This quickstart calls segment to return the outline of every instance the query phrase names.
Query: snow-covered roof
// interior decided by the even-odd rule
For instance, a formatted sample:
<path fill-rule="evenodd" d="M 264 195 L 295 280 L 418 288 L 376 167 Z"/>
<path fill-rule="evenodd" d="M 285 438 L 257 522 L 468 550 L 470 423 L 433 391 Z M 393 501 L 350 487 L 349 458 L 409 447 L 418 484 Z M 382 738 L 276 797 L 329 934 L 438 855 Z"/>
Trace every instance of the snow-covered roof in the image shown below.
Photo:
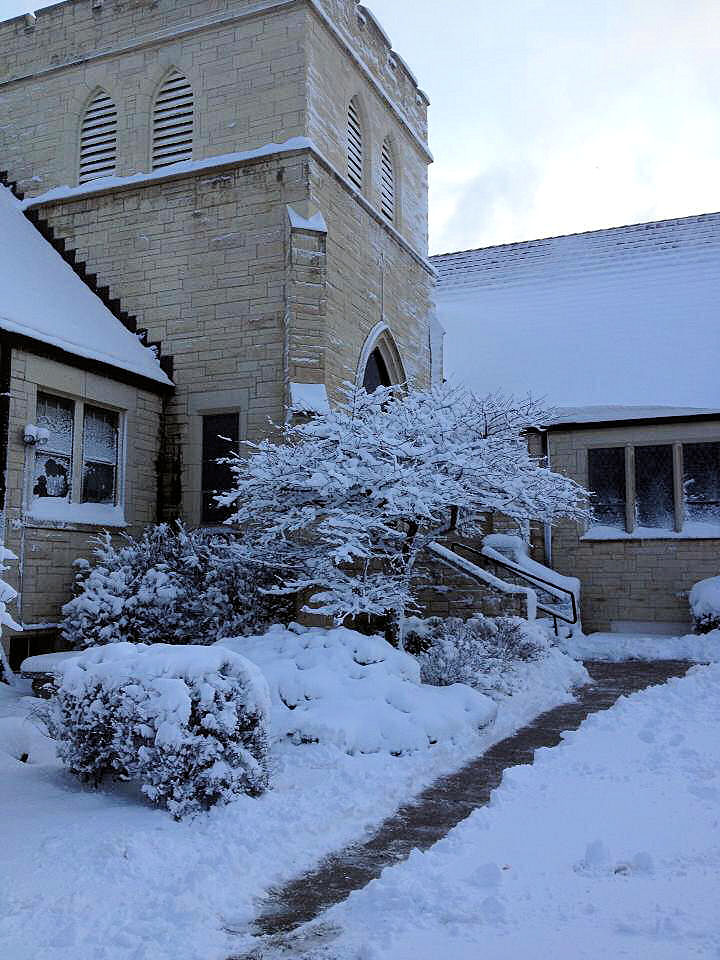
<path fill-rule="evenodd" d="M 125 328 L 24 216 L 20 204 L 7 188 L 0 186 L 0 329 L 27 337 L 78 356 L 104 363 L 165 385 L 171 385 L 171 381 L 162 370 L 154 352 L 141 344 L 138 337 Z"/>
<path fill-rule="evenodd" d="M 448 378 L 464 382 L 481 393 L 496 390 L 544 398 L 554 407 L 610 407 L 720 408 L 720 214 L 709 214 L 448 254 L 431 258 L 438 275 L 437 298 L 438 317 L 445 328 L 445 373 Z M 620 419 L 634 419 L 626 412 Z"/>
<path fill-rule="evenodd" d="M 720 417 L 719 407 L 709 408 L 631 405 L 627 406 L 610 404 L 580 407 L 562 407 L 554 410 L 548 426 L 561 426 L 565 424 L 585 424 L 636 421 L 674 419 L 685 419 L 695 417 Z"/>

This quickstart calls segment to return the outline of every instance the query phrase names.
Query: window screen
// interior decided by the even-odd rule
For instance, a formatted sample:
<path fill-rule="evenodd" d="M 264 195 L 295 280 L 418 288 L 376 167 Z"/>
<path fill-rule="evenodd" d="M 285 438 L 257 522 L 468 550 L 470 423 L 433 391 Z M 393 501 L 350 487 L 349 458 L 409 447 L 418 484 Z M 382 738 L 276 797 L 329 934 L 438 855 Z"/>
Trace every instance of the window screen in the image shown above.
<path fill-rule="evenodd" d="M 690 520 L 720 523 L 720 442 L 687 444 L 683 446 L 685 503 L 686 518 Z"/>
<path fill-rule="evenodd" d="M 232 482 L 232 474 L 229 464 L 217 463 L 218 459 L 227 457 L 232 450 L 237 450 L 239 439 L 239 417 L 237 413 L 210 414 L 203 417 L 202 478 L 202 522 L 221 522 L 229 516 L 230 511 L 226 508 L 219 508 L 215 502 L 214 494 L 231 490 Z"/>
<path fill-rule="evenodd" d="M 356 101 L 354 99 L 349 103 L 348 114 L 347 146 L 348 150 L 348 177 L 354 185 L 362 190 L 363 184 L 364 150 L 362 129 L 359 111 Z"/>
<path fill-rule="evenodd" d="M 636 519 L 638 526 L 666 529 L 674 529 L 673 449 L 671 445 L 637 446 L 635 452 L 636 498 Z"/>
<path fill-rule="evenodd" d="M 74 402 L 39 392 L 37 400 L 37 424 L 48 431 L 49 437 L 47 443 L 36 449 L 33 482 L 33 494 L 39 497 L 66 498 L 69 496 L 71 488 L 74 417 Z"/>
<path fill-rule="evenodd" d="M 601 524 L 624 529 L 626 524 L 626 492 L 625 449 L 621 447 L 617 448 L 588 449 L 588 487 L 594 495 L 593 504 L 596 519 Z"/>
<path fill-rule="evenodd" d="M 80 140 L 80 157 L 79 184 L 98 178 L 112 176 L 116 169 L 117 145 L 117 110 L 113 101 L 105 92 L 99 92 L 89 104 L 83 119 Z"/>
<path fill-rule="evenodd" d="M 194 100 L 192 88 L 187 79 L 177 71 L 173 71 L 167 78 L 160 89 L 154 106 L 153 123 L 152 167 L 156 169 L 192 158 L 194 118 Z"/>
<path fill-rule="evenodd" d="M 395 219 L 395 175 L 392 151 L 390 144 L 387 140 L 383 144 L 381 154 L 381 210 L 386 219 L 392 223 Z"/>
<path fill-rule="evenodd" d="M 117 503 L 117 480 L 119 417 L 117 413 L 86 405 L 84 417 L 83 440 L 83 485 L 82 502 L 109 504 Z"/>

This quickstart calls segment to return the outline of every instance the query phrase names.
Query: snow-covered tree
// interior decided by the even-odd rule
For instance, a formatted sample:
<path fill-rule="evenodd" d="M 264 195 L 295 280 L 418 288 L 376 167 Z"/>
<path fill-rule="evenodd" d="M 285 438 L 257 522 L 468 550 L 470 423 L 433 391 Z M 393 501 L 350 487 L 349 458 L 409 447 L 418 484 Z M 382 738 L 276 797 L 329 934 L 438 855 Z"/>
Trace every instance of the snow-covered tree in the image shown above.
<path fill-rule="evenodd" d="M 0 682 L 10 682 L 14 677 L 2 643 L 2 627 L 7 626 L 16 631 L 21 631 L 22 627 L 16 622 L 7 609 L 9 604 L 15 601 L 18 595 L 16 590 L 0 577 Z M 8 569 L 5 560 L 17 560 L 15 554 L 4 546 L 0 546 L 0 574 Z"/>
<path fill-rule="evenodd" d="M 448 528 L 452 513 L 457 513 L 457 528 L 464 536 L 480 533 L 483 515 L 497 512 L 523 523 L 533 520 L 553 523 L 560 518 L 586 519 L 586 492 L 573 481 L 552 471 L 530 456 L 525 431 L 544 422 L 547 414 L 539 404 L 493 395 L 479 399 L 465 390 L 445 385 L 431 391 L 382 389 L 368 395 L 362 388 L 348 387 L 343 402 L 330 413 L 283 427 L 281 438 L 250 445 L 250 455 L 231 458 L 235 488 L 218 499 L 233 510 L 232 522 L 243 527 L 241 542 L 250 557 L 282 572 L 282 590 L 312 594 L 312 609 L 340 623 L 353 615 L 393 615 L 401 627 L 406 611 L 416 606 L 416 562 L 428 545 Z"/>

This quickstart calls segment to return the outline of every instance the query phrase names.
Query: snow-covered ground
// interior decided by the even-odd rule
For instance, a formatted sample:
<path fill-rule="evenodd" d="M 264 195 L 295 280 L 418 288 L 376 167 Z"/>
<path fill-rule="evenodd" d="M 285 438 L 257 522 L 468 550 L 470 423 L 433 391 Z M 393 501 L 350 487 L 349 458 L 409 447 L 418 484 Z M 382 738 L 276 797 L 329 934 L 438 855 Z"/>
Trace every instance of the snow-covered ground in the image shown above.
<path fill-rule="evenodd" d="M 685 660 L 698 663 L 720 662 L 720 630 L 715 630 L 705 634 L 693 634 L 677 637 L 661 635 L 628 634 L 614 633 L 597 633 L 586 635 L 579 633 L 569 638 L 560 640 L 559 644 L 564 651 L 578 659 L 592 659 L 613 662 L 618 662 L 630 659 L 643 660 Z"/>
<path fill-rule="evenodd" d="M 688 676 L 620 700 L 613 709 L 592 716 L 557 748 L 539 751 L 534 765 L 510 769 L 488 806 L 477 811 L 425 854 L 416 851 L 406 863 L 387 869 L 380 878 L 319 918 L 329 927 L 327 944 L 311 956 L 347 960 L 434 960 L 441 956 L 461 960 L 532 960 L 551 956 L 555 960 L 605 960 L 611 958 L 678 960 L 720 957 L 720 664 L 694 667 Z"/>
<path fill-rule="evenodd" d="M 53 746 L 26 717 L 35 702 L 23 692 L 0 684 L 0 844 L 4 895 L 0 919 L 0 957 L 12 960 L 224 960 L 238 943 L 231 931 L 242 929 L 256 914 L 257 901 L 268 887 L 312 867 L 323 855 L 362 836 L 435 777 L 452 770 L 548 708 L 571 698 L 569 687 L 587 677 L 581 666 L 555 651 L 529 675 L 526 691 L 513 697 L 498 697 L 498 715 L 492 726 L 393 758 L 387 751 L 352 756 L 332 740 L 317 744 L 275 743 L 272 755 L 272 790 L 258 799 L 246 797 L 179 824 L 165 812 L 151 808 L 129 787 L 112 787 L 99 791 L 84 788 L 56 762 Z M 373 702 L 367 701 L 368 717 L 373 715 Z"/>

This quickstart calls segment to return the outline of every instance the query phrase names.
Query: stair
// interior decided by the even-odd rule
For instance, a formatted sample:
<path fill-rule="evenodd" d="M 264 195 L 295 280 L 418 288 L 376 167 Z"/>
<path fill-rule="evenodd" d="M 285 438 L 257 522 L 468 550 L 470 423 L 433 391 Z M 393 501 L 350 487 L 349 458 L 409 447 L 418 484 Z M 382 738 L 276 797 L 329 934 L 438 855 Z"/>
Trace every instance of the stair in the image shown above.
<path fill-rule="evenodd" d="M 68 248 L 66 239 L 55 236 L 55 229 L 42 217 L 37 209 L 23 210 L 26 218 L 50 244 L 73 270 L 84 284 L 93 292 L 128 331 L 137 335 L 144 346 L 148 346 L 148 330 L 138 328 L 137 317 L 122 308 L 121 298 L 111 296 L 109 285 L 98 284 L 98 274 L 88 272 L 86 261 L 79 260 L 76 248 Z M 172 357 L 162 355 L 162 344 L 158 341 L 152 344 L 156 349 L 161 368 L 171 380 L 174 366 Z M 18 200 L 24 200 L 24 193 L 18 189 L 17 181 L 11 181 L 8 171 L 0 170 L 0 184 L 9 189 Z"/>

